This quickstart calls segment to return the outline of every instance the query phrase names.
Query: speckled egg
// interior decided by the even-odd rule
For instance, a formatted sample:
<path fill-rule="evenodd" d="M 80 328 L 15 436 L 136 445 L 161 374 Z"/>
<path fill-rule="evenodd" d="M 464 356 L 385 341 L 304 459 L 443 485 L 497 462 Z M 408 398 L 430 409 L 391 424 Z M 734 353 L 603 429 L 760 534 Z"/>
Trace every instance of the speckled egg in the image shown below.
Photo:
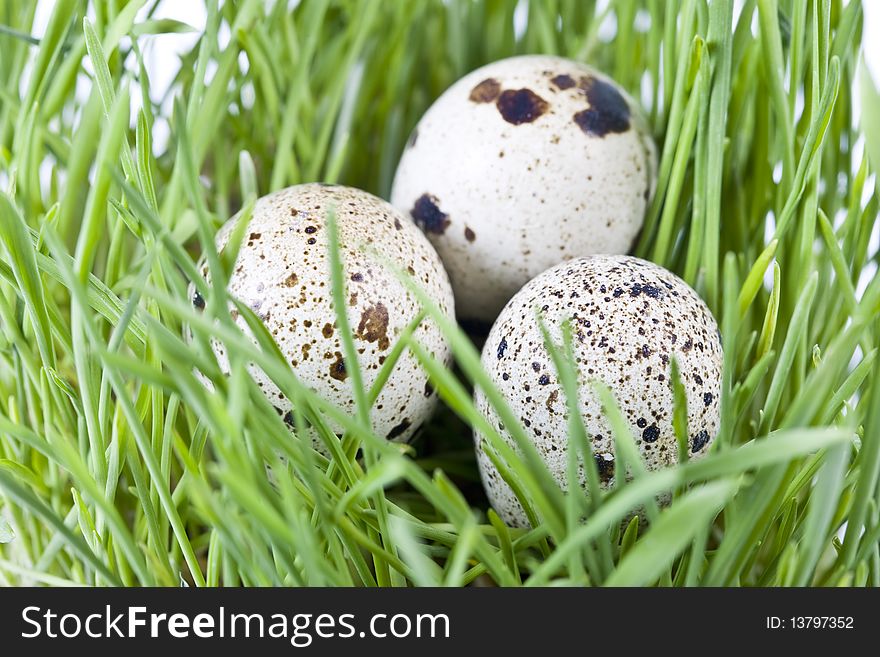
<path fill-rule="evenodd" d="M 391 203 L 414 219 L 436 247 L 450 275 L 456 297 L 457 313 L 462 319 L 492 323 L 506 302 L 532 277 L 562 261 L 595 253 L 627 253 L 640 229 L 654 183 L 657 151 L 635 103 L 612 79 L 583 64 L 552 56 L 519 56 L 495 62 L 470 73 L 455 83 L 431 106 L 412 133 L 399 164 L 392 188 Z"/>
<path fill-rule="evenodd" d="M 450 284 L 440 260 L 425 236 L 387 202 L 355 188 L 315 183 L 290 187 L 258 199 L 229 283 L 229 292 L 258 314 L 301 381 L 343 409 L 354 412 L 353 392 L 332 302 L 326 222 L 328 210 L 335 209 L 347 291 L 347 314 L 366 388 L 371 386 L 399 336 L 420 310 L 420 305 L 391 268 L 381 264 L 384 259 L 414 278 L 446 314 L 453 315 L 453 299 Z M 409 352 L 405 350 L 373 407 L 372 420 L 376 433 L 391 440 L 407 441 L 431 414 L 437 398 L 423 369 Z M 435 323 L 424 320 L 415 335 L 425 349 L 442 361 L 449 360 L 450 350 Z M 281 416 L 292 424 L 291 404 L 262 371 L 253 366 L 252 375 Z M 217 248 L 222 251 L 235 224 L 232 219 L 217 233 Z M 224 345 L 216 343 L 214 349 L 222 368 L 230 367 Z M 233 319 L 247 333 L 245 320 L 233 309 Z M 204 301 L 191 290 L 195 307 L 204 307 Z M 325 447 L 315 439 L 315 446 L 323 452 Z"/>
<path fill-rule="evenodd" d="M 482 353 L 482 363 L 522 423 L 557 482 L 565 488 L 568 441 L 566 399 L 535 316 L 539 311 L 556 345 L 562 342 L 561 326 L 567 319 L 571 322 L 581 415 L 592 444 L 602 488 L 610 488 L 618 475 L 613 438 L 594 391 L 593 382 L 599 380 L 610 388 L 631 428 L 647 468 L 656 469 L 678 462 L 678 447 L 672 424 L 671 358 L 677 359 L 686 393 L 690 458 L 704 456 L 718 429 L 722 363 L 722 345 L 716 322 L 706 305 L 686 283 L 662 267 L 632 256 L 600 256 L 581 257 L 555 266 L 535 278 L 510 300 L 493 326 Z M 475 438 L 483 482 L 492 505 L 507 522 L 515 526 L 528 526 L 523 508 L 482 449 L 480 433 Z M 476 405 L 513 447 L 514 443 L 480 389 L 476 394 Z"/>

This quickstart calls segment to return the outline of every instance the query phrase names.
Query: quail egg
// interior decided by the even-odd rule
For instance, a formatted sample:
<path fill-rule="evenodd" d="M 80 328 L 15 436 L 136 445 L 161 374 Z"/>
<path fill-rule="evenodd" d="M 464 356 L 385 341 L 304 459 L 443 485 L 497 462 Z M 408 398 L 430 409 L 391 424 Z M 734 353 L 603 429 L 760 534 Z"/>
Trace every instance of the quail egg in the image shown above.
<path fill-rule="evenodd" d="M 507 301 L 532 277 L 563 260 L 598 253 L 627 253 L 640 229 L 653 187 L 656 155 L 654 143 L 634 101 L 610 78 L 581 63 L 553 56 L 521 56 L 497 61 L 476 70 L 454 83 L 427 111 L 411 135 L 396 172 L 391 195 L 392 203 L 421 226 L 437 249 L 449 273 L 455 293 L 458 318 L 491 324 Z"/>
<path fill-rule="evenodd" d="M 332 301 L 326 223 L 327 211 L 335 210 L 347 291 L 346 310 L 366 387 L 371 386 L 399 336 L 420 310 L 420 304 L 382 259 L 407 272 L 450 317 L 454 314 L 453 299 L 448 277 L 434 249 L 418 229 L 388 203 L 364 191 L 348 187 L 315 183 L 290 187 L 260 198 L 256 203 L 229 284 L 229 292 L 258 314 L 300 380 L 327 400 L 354 413 L 352 384 Z M 412 354 L 405 350 L 373 407 L 371 419 L 376 433 L 391 440 L 408 441 L 435 407 L 436 396 L 426 374 Z M 425 319 L 417 330 L 416 337 L 427 351 L 442 361 L 450 359 L 450 349 L 435 324 Z M 292 424 L 291 403 L 259 368 L 251 367 L 251 373 L 280 416 Z M 217 233 L 216 242 L 219 251 L 226 245 L 235 224 L 232 219 Z M 228 371 L 229 361 L 225 346 L 216 341 L 213 347 L 221 367 Z M 234 321 L 247 332 L 247 325 L 237 311 L 231 310 Z M 191 288 L 195 307 L 204 307 L 205 301 Z M 317 450 L 327 453 L 322 444 L 315 439 Z"/>
<path fill-rule="evenodd" d="M 715 319 L 703 301 L 685 282 L 660 266 L 630 256 L 589 256 L 562 263 L 537 276 L 510 300 L 491 329 L 482 354 L 482 364 L 513 409 L 561 488 L 565 488 L 568 441 L 566 400 L 535 315 L 539 312 L 553 340 L 560 345 L 562 322 L 571 322 L 573 352 L 577 374 L 580 412 L 591 443 L 602 487 L 608 489 L 622 473 L 615 467 L 614 439 L 592 386 L 598 380 L 609 386 L 631 428 L 647 469 L 657 469 L 678 462 L 678 446 L 672 424 L 671 358 L 675 357 L 686 392 L 689 458 L 704 456 L 718 429 L 722 363 L 722 346 Z M 510 525 L 528 526 L 523 508 L 484 452 L 478 431 L 475 440 L 483 483 L 494 508 Z M 476 405 L 510 445 L 515 444 L 480 389 L 476 391 Z M 582 484 L 586 479 L 581 466 Z"/>

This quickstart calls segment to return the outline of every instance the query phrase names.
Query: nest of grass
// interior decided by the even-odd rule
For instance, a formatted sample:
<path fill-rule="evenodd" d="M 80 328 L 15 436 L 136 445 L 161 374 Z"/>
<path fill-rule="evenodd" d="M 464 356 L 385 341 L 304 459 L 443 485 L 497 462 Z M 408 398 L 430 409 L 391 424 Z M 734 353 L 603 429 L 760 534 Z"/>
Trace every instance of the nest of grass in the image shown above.
<path fill-rule="evenodd" d="M 880 363 L 876 357 L 880 324 L 875 167 L 880 166 L 880 98 L 859 61 L 863 14 L 859 2 L 747 0 L 735 17 L 732 0 L 515 1 L 327 2 L 206 1 L 205 22 L 196 29 L 157 14 L 161 3 L 60 0 L 50 5 L 45 29 L 35 29 L 35 2 L 12 0 L 0 4 L 0 538 L 0 584 L 457 586 L 473 584 L 764 585 L 880 585 Z M 458 325 L 443 324 L 457 363 L 453 370 L 422 358 L 445 405 L 412 446 L 400 447 L 373 435 L 368 420 L 371 390 L 355 390 L 358 413 L 346 415 L 301 384 L 254 317 L 255 344 L 225 319 L 224 261 L 217 258 L 211 304 L 196 314 L 186 295 L 200 255 L 212 251 L 215 228 L 262 194 L 300 181 L 339 181 L 386 197 L 406 137 L 428 105 L 454 80 L 483 63 L 518 53 L 559 53 L 611 73 L 645 108 L 661 154 L 657 189 L 634 253 L 674 270 L 700 293 L 718 319 L 725 346 L 720 432 L 707 458 L 623 481 L 605 495 L 560 494 L 538 463 L 508 463 L 542 523 L 532 530 L 507 528 L 486 505 L 473 454 L 472 426 L 480 420 L 469 391 L 475 383 L 491 391 L 474 342 Z M 298 426 L 323 427 L 334 456 L 329 461 L 291 434 L 245 371 L 247 362 L 258 363 L 296 404 Z M 151 85 L 150 54 L 176 33 L 192 36 L 165 92 Z M 208 345 L 218 338 L 238 357 L 228 378 L 221 373 Z M 618 441 L 633 440 L 608 396 L 606 407 Z M 654 515 L 647 526 L 627 518 L 641 504 Z M 658 510 L 655 497 L 671 490 L 672 503 Z M 212 381 L 210 390 L 195 376 L 194 365 Z M 343 281 L 333 280 L 333 294 L 343 300 Z"/>

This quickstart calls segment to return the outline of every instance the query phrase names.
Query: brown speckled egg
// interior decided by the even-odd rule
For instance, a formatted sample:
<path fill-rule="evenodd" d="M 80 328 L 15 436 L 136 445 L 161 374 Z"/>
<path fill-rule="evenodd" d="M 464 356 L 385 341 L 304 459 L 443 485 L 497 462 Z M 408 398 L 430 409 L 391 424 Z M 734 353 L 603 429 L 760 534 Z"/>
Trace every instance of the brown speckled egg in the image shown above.
<path fill-rule="evenodd" d="M 704 302 L 684 281 L 658 265 L 630 256 L 590 256 L 559 264 L 536 277 L 511 299 L 492 328 L 482 354 L 482 364 L 518 416 L 559 485 L 565 488 L 568 442 L 566 398 L 543 339 L 535 313 L 539 311 L 555 343 L 561 345 L 561 326 L 567 319 L 571 321 L 581 412 L 593 449 L 602 487 L 608 489 L 621 473 L 616 469 L 613 438 L 593 389 L 593 381 L 601 381 L 610 388 L 630 426 L 647 469 L 656 469 L 678 462 L 678 447 L 672 423 L 671 357 L 677 359 L 687 397 L 689 449 L 691 459 L 704 455 L 718 430 L 722 363 L 722 346 L 716 322 Z M 493 506 L 507 522 L 516 526 L 528 526 L 522 507 L 480 446 L 482 437 L 478 432 L 475 437 L 483 482 Z M 476 394 L 476 405 L 513 447 L 514 443 L 480 389 Z"/>
<path fill-rule="evenodd" d="M 627 253 L 641 227 L 654 183 L 656 156 L 654 143 L 634 101 L 610 78 L 581 63 L 552 56 L 519 56 L 491 63 L 458 80 L 430 107 L 412 134 L 398 166 L 392 190 L 392 204 L 413 218 L 435 245 L 450 275 L 460 319 L 492 322 L 509 299 L 532 277 L 561 261 L 594 253 Z"/>
<path fill-rule="evenodd" d="M 335 209 L 347 291 L 346 309 L 365 385 L 369 389 L 401 333 L 421 309 L 418 302 L 391 269 L 380 263 L 385 259 L 414 278 L 446 314 L 453 315 L 453 298 L 448 278 L 437 255 L 422 233 L 388 203 L 362 190 L 335 185 L 303 184 L 278 191 L 257 200 L 229 285 L 229 292 L 257 313 L 302 382 L 343 409 L 354 413 L 353 392 L 332 302 L 326 223 L 327 212 Z M 422 368 L 408 350 L 404 352 L 376 401 L 371 415 L 375 433 L 390 440 L 407 441 L 429 416 L 437 399 Z M 425 349 L 443 362 L 450 358 L 449 348 L 435 324 L 425 319 L 415 334 Z M 252 375 L 280 415 L 291 423 L 291 404 L 261 370 L 253 367 Z M 221 251 L 235 225 L 232 219 L 217 233 L 216 244 Z M 215 343 L 215 352 L 222 367 L 228 371 L 228 358 L 223 344 Z M 233 319 L 246 332 L 246 321 L 233 309 Z M 323 445 L 315 440 L 316 448 L 326 453 Z M 197 308 L 205 302 L 193 299 Z"/>

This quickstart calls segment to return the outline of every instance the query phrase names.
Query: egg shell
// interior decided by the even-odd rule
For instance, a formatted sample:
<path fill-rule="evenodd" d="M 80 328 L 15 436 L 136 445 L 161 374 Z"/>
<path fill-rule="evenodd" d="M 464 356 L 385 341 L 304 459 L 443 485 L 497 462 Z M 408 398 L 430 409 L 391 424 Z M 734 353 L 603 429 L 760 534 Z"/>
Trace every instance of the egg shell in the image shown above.
<path fill-rule="evenodd" d="M 459 318 L 491 323 L 507 301 L 532 277 L 561 261 L 592 253 L 627 253 L 640 229 L 654 183 L 657 150 L 634 101 L 610 78 L 581 63 L 552 56 L 519 56 L 495 62 L 472 72 L 453 84 L 428 110 L 413 132 L 398 166 L 391 195 L 392 203 L 422 227 L 440 254 L 452 281 Z"/>
<path fill-rule="evenodd" d="M 568 442 L 568 416 L 565 393 L 545 345 L 536 316 L 539 312 L 555 344 L 562 345 L 562 323 L 571 322 L 580 411 L 591 442 L 602 488 L 609 489 L 620 474 L 615 467 L 615 450 L 612 434 L 593 388 L 595 380 L 610 387 L 631 430 L 647 468 L 656 469 L 678 462 L 678 447 L 672 423 L 671 358 L 677 359 L 687 399 L 689 458 L 703 457 L 718 431 L 723 348 L 715 319 L 703 301 L 684 281 L 658 265 L 629 256 L 588 256 L 557 265 L 532 280 L 508 303 L 491 330 L 482 354 L 482 364 L 528 433 L 559 486 L 565 490 Z M 474 432 L 482 479 L 491 503 L 504 520 L 514 526 L 529 526 L 522 507 L 481 446 L 482 434 Z M 479 388 L 475 395 L 477 407 L 512 447 L 516 444 Z M 580 470 L 582 486 L 586 481 L 582 462 Z"/>
<path fill-rule="evenodd" d="M 369 389 L 399 336 L 420 310 L 420 304 L 383 259 L 413 277 L 448 316 L 453 317 L 454 307 L 450 284 L 438 256 L 422 233 L 388 203 L 360 189 L 316 183 L 289 187 L 257 200 L 227 289 L 235 297 L 250 307 L 261 319 L 300 380 L 323 397 L 353 415 L 354 397 L 332 301 L 326 222 L 327 212 L 335 209 L 347 294 L 346 312 L 356 346 L 364 384 Z M 373 407 L 371 418 L 376 434 L 397 441 L 408 441 L 436 407 L 436 395 L 415 356 L 405 350 Z M 415 336 L 428 352 L 445 363 L 450 358 L 450 350 L 435 323 L 425 319 L 417 330 Z M 251 365 L 250 372 L 279 414 L 292 423 L 291 404 L 261 369 Z M 218 251 L 225 247 L 236 222 L 232 218 L 215 236 Z M 224 344 L 214 341 L 214 350 L 223 371 L 229 372 L 229 361 Z M 243 316 L 231 309 L 236 324 L 250 334 Z M 324 446 L 313 436 L 315 447 L 326 454 Z M 205 302 L 193 298 L 197 307 Z M 208 278 L 206 265 L 201 272 Z"/>

